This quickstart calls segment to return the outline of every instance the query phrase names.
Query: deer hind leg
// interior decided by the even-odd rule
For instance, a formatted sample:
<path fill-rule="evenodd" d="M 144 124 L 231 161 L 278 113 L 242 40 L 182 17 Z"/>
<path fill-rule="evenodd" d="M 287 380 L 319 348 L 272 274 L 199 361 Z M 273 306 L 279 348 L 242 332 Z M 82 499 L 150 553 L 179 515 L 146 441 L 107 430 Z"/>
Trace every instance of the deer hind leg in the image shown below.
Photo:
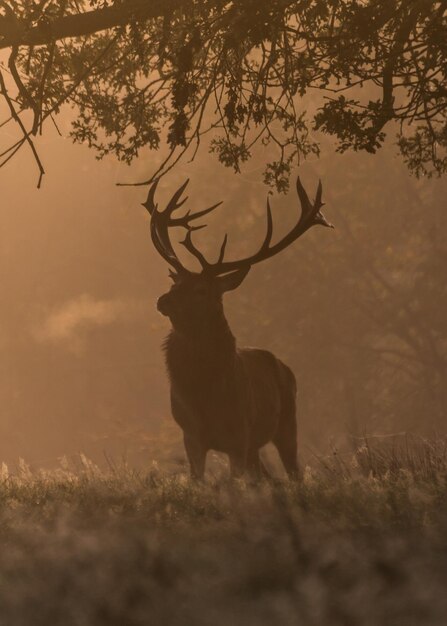
<path fill-rule="evenodd" d="M 207 450 L 205 449 L 197 439 L 186 434 L 184 434 L 184 443 L 186 452 L 190 466 L 190 473 L 192 479 L 199 480 L 203 480 L 204 476 Z"/>
<path fill-rule="evenodd" d="M 299 479 L 300 472 L 299 471 L 299 467 L 297 459 L 297 444 L 296 439 L 292 440 L 292 439 L 289 440 L 285 437 L 277 437 L 273 442 L 277 449 L 282 462 L 287 473 L 290 479 L 295 480 Z"/>
<path fill-rule="evenodd" d="M 273 443 L 277 449 L 281 460 L 289 477 L 294 480 L 298 480 L 300 476 L 300 472 L 297 457 L 297 433 L 296 410 L 296 403 L 294 394 L 288 394 L 281 413 L 277 431 L 273 439 Z"/>

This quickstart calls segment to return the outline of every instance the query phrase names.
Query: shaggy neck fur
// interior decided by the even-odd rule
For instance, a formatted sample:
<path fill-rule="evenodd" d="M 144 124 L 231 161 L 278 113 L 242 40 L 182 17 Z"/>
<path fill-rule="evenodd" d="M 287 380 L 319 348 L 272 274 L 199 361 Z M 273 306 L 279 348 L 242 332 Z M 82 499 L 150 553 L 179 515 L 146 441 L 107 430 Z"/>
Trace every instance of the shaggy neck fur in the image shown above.
<path fill-rule="evenodd" d="M 189 385 L 195 381 L 201 382 L 230 374 L 234 366 L 236 355 L 236 342 L 227 322 L 223 314 L 212 319 L 208 319 L 202 325 L 180 330 L 173 328 L 167 338 L 164 346 L 168 371 L 171 381 L 178 383 L 184 382 Z"/>

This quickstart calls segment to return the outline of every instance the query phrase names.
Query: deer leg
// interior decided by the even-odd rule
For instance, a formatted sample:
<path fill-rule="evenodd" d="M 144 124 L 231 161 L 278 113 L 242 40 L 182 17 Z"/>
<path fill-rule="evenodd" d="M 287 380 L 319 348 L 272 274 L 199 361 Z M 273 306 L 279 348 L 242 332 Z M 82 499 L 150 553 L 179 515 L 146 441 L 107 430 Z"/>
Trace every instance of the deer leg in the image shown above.
<path fill-rule="evenodd" d="M 297 430 L 296 407 L 296 392 L 294 375 L 286 367 L 283 373 L 286 376 L 282 378 L 283 393 L 282 398 L 282 404 L 277 431 L 273 439 L 273 443 L 277 449 L 282 462 L 287 473 L 290 479 L 298 480 L 300 476 L 299 467 L 297 457 Z"/>
<path fill-rule="evenodd" d="M 204 476 L 206 456 L 207 451 L 196 438 L 184 434 L 184 443 L 186 452 L 190 466 L 190 473 L 192 479 L 199 480 L 203 480 Z"/>
<path fill-rule="evenodd" d="M 278 430 L 273 440 L 273 442 L 278 451 L 281 460 L 290 479 L 297 480 L 299 477 L 299 469 L 297 457 L 297 430 L 295 412 L 283 415 L 279 425 Z"/>
<path fill-rule="evenodd" d="M 231 478 L 235 479 L 243 476 L 245 469 L 245 459 L 243 460 L 234 455 L 229 455 L 230 463 L 230 470 Z"/>
<path fill-rule="evenodd" d="M 253 479 L 257 481 L 261 479 L 263 474 L 262 473 L 262 468 L 258 449 L 254 449 L 249 451 L 247 458 L 247 469 Z"/>
<path fill-rule="evenodd" d="M 294 480 L 298 480 L 300 475 L 297 457 L 297 446 L 296 437 L 289 438 L 283 435 L 275 438 L 273 442 L 278 451 L 281 460 L 290 479 Z"/>
<path fill-rule="evenodd" d="M 230 454 L 229 452 L 230 468 L 231 478 L 239 478 L 243 475 L 247 468 L 247 455 L 246 446 L 241 445 L 238 449 L 234 449 Z"/>

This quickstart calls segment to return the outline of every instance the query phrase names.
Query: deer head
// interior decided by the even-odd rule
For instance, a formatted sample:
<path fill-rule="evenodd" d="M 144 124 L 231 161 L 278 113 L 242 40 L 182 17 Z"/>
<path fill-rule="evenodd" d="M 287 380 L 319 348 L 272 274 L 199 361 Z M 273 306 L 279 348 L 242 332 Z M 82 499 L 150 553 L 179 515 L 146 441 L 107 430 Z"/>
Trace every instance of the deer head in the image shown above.
<path fill-rule="evenodd" d="M 321 212 L 322 203 L 322 186 L 320 181 L 317 190 L 315 201 L 311 203 L 298 176 L 296 186 L 301 205 L 301 213 L 295 226 L 279 241 L 273 244 L 273 222 L 270 204 L 267 198 L 267 223 L 265 239 L 257 252 L 241 260 L 225 260 L 225 252 L 228 238 L 225 234 L 216 263 L 210 263 L 193 243 L 193 233 L 206 225 L 197 225 L 197 221 L 218 207 L 220 202 L 204 210 L 193 213 L 187 211 L 183 216 L 177 216 L 176 212 L 186 202 L 187 197 L 180 199 L 189 181 L 187 180 L 174 194 L 163 211 L 154 203 L 158 180 L 151 187 L 146 201 L 143 205 L 151 215 L 150 228 L 152 241 L 156 249 L 172 268 L 170 274 L 173 284 L 169 292 L 160 297 L 158 304 L 159 311 L 170 318 L 174 328 L 189 326 L 199 326 L 218 315 L 223 315 L 222 302 L 223 293 L 237 288 L 242 282 L 252 266 L 279 253 L 300 237 L 311 227 L 318 224 L 333 228 Z M 179 259 L 170 238 L 170 228 L 181 227 L 186 231 L 185 239 L 181 242 L 188 252 L 197 259 L 201 267 L 201 272 L 192 272 L 183 265 Z"/>

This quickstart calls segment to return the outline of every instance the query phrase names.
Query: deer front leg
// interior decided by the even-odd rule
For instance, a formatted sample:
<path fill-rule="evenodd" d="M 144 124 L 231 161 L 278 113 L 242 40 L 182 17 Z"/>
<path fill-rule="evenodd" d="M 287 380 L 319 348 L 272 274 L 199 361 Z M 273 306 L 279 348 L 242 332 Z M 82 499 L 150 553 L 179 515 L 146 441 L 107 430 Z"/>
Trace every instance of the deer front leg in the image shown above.
<path fill-rule="evenodd" d="M 259 481 L 262 477 L 262 466 L 259 454 L 259 450 L 256 448 L 254 448 L 249 450 L 247 458 L 247 469 L 252 479 Z"/>
<path fill-rule="evenodd" d="M 246 467 L 246 462 L 245 455 L 232 454 L 229 455 L 230 465 L 230 470 L 231 478 L 235 479 L 237 478 L 241 478 L 245 471 Z"/>
<path fill-rule="evenodd" d="M 245 472 L 247 468 L 247 445 L 245 441 L 241 441 L 238 445 L 234 446 L 229 454 L 230 468 L 231 478 L 240 478 Z"/>
<path fill-rule="evenodd" d="M 207 451 L 198 439 L 188 434 L 184 433 L 184 443 L 186 452 L 190 466 L 190 474 L 192 479 L 199 480 L 204 480 L 205 464 Z"/>

